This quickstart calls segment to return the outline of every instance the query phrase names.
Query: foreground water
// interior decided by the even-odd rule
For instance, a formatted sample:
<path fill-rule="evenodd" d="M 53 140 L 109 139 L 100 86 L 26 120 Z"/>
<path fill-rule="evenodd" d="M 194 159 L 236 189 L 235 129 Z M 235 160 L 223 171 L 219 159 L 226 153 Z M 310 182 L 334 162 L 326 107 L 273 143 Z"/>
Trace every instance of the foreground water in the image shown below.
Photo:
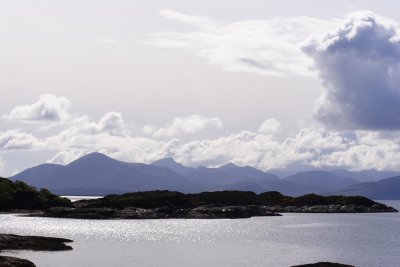
<path fill-rule="evenodd" d="M 400 213 L 387 213 L 385 214 L 285 214 L 281 217 L 267 217 L 233 220 L 181 220 L 177 219 L 157 220 L 84 220 L 24 217 L 13 215 L 0 215 L 0 232 L 27 235 L 41 235 L 68 238 L 73 240 L 73 251 L 61 252 L 8 252 L 4 254 L 28 259 L 34 262 L 38 267 L 109 266 L 129 267 L 134 266 L 278 266 L 284 266 L 321 261 L 341 262 L 358 266 L 400 266 Z M 387 204 L 400 209 L 400 201 L 386 201 Z"/>

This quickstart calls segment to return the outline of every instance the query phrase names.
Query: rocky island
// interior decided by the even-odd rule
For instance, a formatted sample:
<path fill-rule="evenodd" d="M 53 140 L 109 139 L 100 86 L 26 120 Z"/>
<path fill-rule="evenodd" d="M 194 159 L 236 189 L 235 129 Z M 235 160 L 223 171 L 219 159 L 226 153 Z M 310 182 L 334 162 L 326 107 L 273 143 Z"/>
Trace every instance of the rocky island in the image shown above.
<path fill-rule="evenodd" d="M 343 264 L 339 263 L 325 262 L 319 262 L 317 263 L 309 264 L 305 264 L 301 265 L 291 266 L 292 267 L 355 267 L 352 265 Z"/>
<path fill-rule="evenodd" d="M 93 219 L 110 219 L 114 218 L 125 219 L 157 219 L 176 218 L 199 219 L 244 218 L 249 218 L 255 216 L 280 216 L 280 213 L 292 212 L 305 213 L 361 213 L 384 212 L 397 212 L 396 209 L 360 196 L 349 197 L 343 196 L 322 196 L 311 194 L 298 197 L 285 196 L 277 192 L 267 192 L 260 194 L 244 191 L 228 191 L 206 192 L 195 194 L 187 194 L 171 191 L 149 191 L 145 192 L 128 193 L 121 195 L 109 195 L 99 199 L 75 201 L 74 207 L 55 207 L 47 209 L 41 216 L 64 218 Z"/>
<path fill-rule="evenodd" d="M 0 178 L 0 211 L 4 213 L 16 212 L 33 214 L 31 213 L 42 212 L 53 207 L 73 207 L 71 201 L 53 194 L 46 189 L 37 190 L 23 182 L 13 182 L 4 178 Z M 0 234 L 0 252 L 11 250 L 23 250 L 46 251 L 57 251 L 70 250 L 73 248 L 64 244 L 72 241 L 73 240 L 58 238 L 34 236 L 23 236 L 7 234 Z M 33 263 L 27 260 L 13 257 L 0 256 L 0 267 L 31 267 L 35 266 Z"/>
<path fill-rule="evenodd" d="M 280 216 L 280 213 L 292 212 L 311 213 L 361 213 L 384 212 L 398 212 L 395 209 L 361 196 L 323 196 L 312 194 L 296 197 L 286 196 L 278 192 L 272 191 L 259 194 L 249 191 L 225 191 L 205 192 L 193 194 L 186 194 L 174 191 L 161 190 L 129 193 L 118 195 L 109 195 L 99 199 L 83 200 L 72 203 L 69 199 L 57 196 L 46 189 L 37 190 L 21 181 L 13 182 L 4 178 L 0 178 L 0 212 L 21 212 L 36 216 L 41 216 L 63 218 L 92 219 L 155 219 L 178 218 L 197 219 L 242 218 L 249 218 L 255 216 Z"/>
<path fill-rule="evenodd" d="M 9 250 L 23 250 L 46 251 L 59 251 L 72 250 L 72 248 L 64 243 L 72 242 L 72 240 L 66 239 L 49 237 L 33 236 L 23 236 L 7 234 L 0 234 L 0 253 Z M 34 267 L 35 265 L 31 262 L 27 260 L 13 257 L 0 256 L 0 267 Z"/>

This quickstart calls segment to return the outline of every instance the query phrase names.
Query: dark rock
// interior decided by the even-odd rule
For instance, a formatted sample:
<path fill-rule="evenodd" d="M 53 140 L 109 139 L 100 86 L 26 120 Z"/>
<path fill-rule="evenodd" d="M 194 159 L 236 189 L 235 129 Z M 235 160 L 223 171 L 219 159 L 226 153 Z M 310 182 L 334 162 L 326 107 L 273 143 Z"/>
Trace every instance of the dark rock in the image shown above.
<path fill-rule="evenodd" d="M 35 264 L 27 260 L 23 259 L 16 258 L 14 257 L 10 257 L 0 256 L 0 267 L 35 267 Z"/>
<path fill-rule="evenodd" d="M 279 216 L 279 214 L 269 210 L 265 207 L 252 205 L 250 206 L 201 206 L 193 208 L 179 208 L 168 206 L 156 208 L 146 208 L 128 207 L 120 210 L 108 208 L 77 208 L 73 209 L 67 208 L 54 208 L 50 209 L 41 216 L 52 217 L 87 219 L 157 219 L 176 218 L 199 219 L 248 218 L 255 216 Z"/>
<path fill-rule="evenodd" d="M 31 236 L 21 236 L 9 234 L 0 234 L 0 251 L 9 250 L 23 250 L 46 251 L 55 251 L 72 250 L 72 247 L 64 244 L 66 243 L 72 242 L 72 240 L 66 239 L 49 237 Z"/>
<path fill-rule="evenodd" d="M 337 263 L 325 262 L 317 262 L 319 263 L 308 264 L 292 266 L 290 267 L 354 267 L 353 265 L 349 265 Z"/>

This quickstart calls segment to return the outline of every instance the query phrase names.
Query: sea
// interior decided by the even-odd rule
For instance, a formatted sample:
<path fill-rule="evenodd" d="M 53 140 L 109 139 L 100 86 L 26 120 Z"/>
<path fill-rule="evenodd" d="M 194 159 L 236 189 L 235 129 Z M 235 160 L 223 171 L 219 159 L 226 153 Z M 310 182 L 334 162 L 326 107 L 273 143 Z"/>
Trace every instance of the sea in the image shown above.
<path fill-rule="evenodd" d="M 256 217 L 248 219 L 175 219 L 149 220 L 92 220 L 45 218 L 26 217 L 15 214 L 0 214 L 0 233 L 9 233 L 23 235 L 34 235 L 58 237 L 72 239 L 72 251 L 55 252 L 7 251 L 1 254 L 32 260 L 38 267 L 101 267 L 116 266 L 120 267 L 147 266 L 255 266 L 287 267 L 295 265 L 325 261 L 344 263 L 356 266 L 387 267 L 400 266 L 400 213 L 348 214 L 316 214 L 284 213 L 279 217 Z M 379 201 L 396 208 L 400 210 L 400 201 Z"/>

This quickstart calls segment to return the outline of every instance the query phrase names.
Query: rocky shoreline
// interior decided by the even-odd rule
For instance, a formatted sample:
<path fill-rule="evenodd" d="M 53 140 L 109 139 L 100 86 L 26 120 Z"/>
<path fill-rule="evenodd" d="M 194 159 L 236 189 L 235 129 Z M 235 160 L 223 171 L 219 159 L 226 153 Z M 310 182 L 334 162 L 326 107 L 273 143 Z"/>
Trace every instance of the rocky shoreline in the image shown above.
<path fill-rule="evenodd" d="M 35 267 L 36 265 L 32 262 L 28 260 L 18 258 L 14 257 L 4 256 L 0 256 L 0 267 Z"/>
<path fill-rule="evenodd" d="M 107 208 L 52 208 L 42 214 L 41 216 L 48 217 L 86 219 L 167 219 L 171 218 L 178 219 L 231 219 L 248 218 L 256 216 L 281 216 L 281 215 L 259 206 L 225 206 L 213 207 L 199 206 L 201 207 L 183 209 L 181 208 L 167 207 L 153 208 L 155 209 L 146 208 L 128 207 L 123 209 Z"/>
<path fill-rule="evenodd" d="M 40 214 L 34 214 L 34 216 L 52 217 L 59 218 L 92 219 L 167 219 L 171 218 L 176 219 L 234 219 L 269 216 L 283 216 L 279 213 L 370 213 L 397 212 L 397 209 L 380 204 L 368 207 L 357 205 L 326 205 L 304 206 L 300 207 L 290 206 L 285 207 L 279 206 L 258 206 L 254 205 L 242 206 L 201 206 L 193 208 L 159 207 L 161 208 L 145 208 L 129 207 L 121 209 L 103 207 L 101 208 L 87 208 L 83 207 L 71 208 L 52 208 Z"/>
<path fill-rule="evenodd" d="M 292 267 L 355 267 L 352 265 L 343 264 L 339 263 L 325 262 L 319 262 L 311 264 L 306 264 L 291 266 Z"/>
<path fill-rule="evenodd" d="M 299 197 L 284 196 L 278 192 L 266 192 L 258 195 L 252 192 L 234 191 L 206 192 L 195 194 L 186 194 L 170 191 L 148 191 L 131 193 L 120 195 L 110 195 L 99 199 L 85 200 L 74 202 L 74 207 L 54 207 L 41 212 L 39 216 L 62 218 L 91 219 L 165 219 L 169 218 L 180 219 L 234 219 L 267 216 L 279 216 L 283 213 L 368 213 L 397 212 L 396 209 L 363 197 L 327 196 L 321 196 L 312 194 Z"/>
<path fill-rule="evenodd" d="M 0 234 L 0 252 L 11 250 L 22 250 L 45 251 L 63 251 L 72 250 L 72 247 L 65 244 L 74 241 L 67 239 L 50 237 L 34 236 L 22 236 L 10 234 Z M 13 266 L 18 267 L 34 267 L 35 265 L 31 262 L 27 260 L 13 257 L 4 256 L 0 256 L 0 267 L 9 267 Z"/>

